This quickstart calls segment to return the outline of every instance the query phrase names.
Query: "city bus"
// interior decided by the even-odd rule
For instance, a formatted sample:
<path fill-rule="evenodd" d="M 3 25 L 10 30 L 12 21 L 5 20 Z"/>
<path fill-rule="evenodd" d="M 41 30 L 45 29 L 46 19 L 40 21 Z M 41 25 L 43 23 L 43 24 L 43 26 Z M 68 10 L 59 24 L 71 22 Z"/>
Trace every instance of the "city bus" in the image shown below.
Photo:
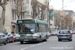
<path fill-rule="evenodd" d="M 50 34 L 48 30 L 48 24 L 49 23 L 38 20 L 32 19 L 25 19 L 23 20 L 17 20 L 16 25 L 16 32 L 20 34 L 20 43 L 23 44 L 23 42 L 37 42 L 35 41 L 40 42 L 44 40 L 47 41 L 48 37 L 49 39 Z"/>

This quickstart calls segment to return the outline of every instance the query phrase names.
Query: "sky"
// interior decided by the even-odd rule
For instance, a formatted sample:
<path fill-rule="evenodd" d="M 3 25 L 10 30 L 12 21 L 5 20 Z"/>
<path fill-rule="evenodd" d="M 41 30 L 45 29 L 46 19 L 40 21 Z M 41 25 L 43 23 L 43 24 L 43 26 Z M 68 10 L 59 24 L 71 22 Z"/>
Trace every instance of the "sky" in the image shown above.
<path fill-rule="evenodd" d="M 73 10 L 75 13 L 75 0 L 64 0 L 64 9 L 67 10 Z M 48 3 L 50 3 L 50 8 L 53 9 L 62 10 L 62 0 L 52 0 Z"/>

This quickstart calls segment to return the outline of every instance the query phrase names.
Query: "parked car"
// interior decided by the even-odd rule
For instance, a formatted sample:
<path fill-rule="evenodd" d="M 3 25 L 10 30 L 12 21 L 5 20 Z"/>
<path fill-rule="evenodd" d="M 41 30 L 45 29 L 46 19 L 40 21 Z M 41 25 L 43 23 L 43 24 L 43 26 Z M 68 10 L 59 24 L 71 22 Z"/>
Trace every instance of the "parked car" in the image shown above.
<path fill-rule="evenodd" d="M 15 43 L 16 40 L 16 36 L 13 36 L 14 40 Z"/>
<path fill-rule="evenodd" d="M 72 35 L 70 31 L 68 30 L 62 30 L 60 31 L 59 32 L 58 37 L 58 41 L 67 40 L 72 41 Z"/>
<path fill-rule="evenodd" d="M 7 43 L 12 42 L 13 44 L 14 40 L 13 35 L 9 32 L 5 32 L 7 33 L 3 33 L 6 35 L 7 39 Z"/>
<path fill-rule="evenodd" d="M 19 41 L 20 34 L 19 36 L 19 34 L 13 34 L 14 41 Z"/>
<path fill-rule="evenodd" d="M 72 30 L 72 33 L 75 34 L 75 30 Z"/>
<path fill-rule="evenodd" d="M 71 34 L 73 34 L 72 30 L 70 30 Z"/>
<path fill-rule="evenodd" d="M 54 36 L 58 34 L 58 31 L 52 31 L 51 33 L 51 37 L 53 34 Z"/>
<path fill-rule="evenodd" d="M 8 43 L 6 41 L 7 39 L 5 35 L 6 34 L 0 33 L 0 44 L 2 44 L 6 45 Z"/>

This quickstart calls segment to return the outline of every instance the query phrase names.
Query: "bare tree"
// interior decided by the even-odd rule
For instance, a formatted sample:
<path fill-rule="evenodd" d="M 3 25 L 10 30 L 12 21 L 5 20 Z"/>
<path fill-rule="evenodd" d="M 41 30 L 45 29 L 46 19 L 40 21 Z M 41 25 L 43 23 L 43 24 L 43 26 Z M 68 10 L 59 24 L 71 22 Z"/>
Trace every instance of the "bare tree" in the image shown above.
<path fill-rule="evenodd" d="M 1 22 L 0 26 L 1 24 L 0 28 L 0 32 L 4 31 L 3 30 L 3 29 L 5 22 L 5 11 L 6 5 L 8 0 L 0 0 L 0 5 L 2 8 L 2 13 Z"/>
<path fill-rule="evenodd" d="M 46 8 L 46 6 L 42 5 L 41 8 L 41 20 L 44 20 L 45 14 L 45 12 L 44 12 Z"/>
<path fill-rule="evenodd" d="M 14 0 L 14 1 L 16 5 L 16 13 L 19 20 L 19 18 L 22 12 L 22 4 L 23 0 Z"/>
<path fill-rule="evenodd" d="M 69 15 L 66 15 L 65 19 L 66 23 L 65 21 L 66 27 L 67 28 L 68 26 L 70 30 L 72 25 L 72 23 L 71 25 L 72 19 Z"/>
<path fill-rule="evenodd" d="M 33 13 L 32 19 L 33 17 L 33 19 L 37 17 L 37 9 L 36 11 L 37 3 L 39 3 L 35 0 L 31 0 L 32 7 Z"/>

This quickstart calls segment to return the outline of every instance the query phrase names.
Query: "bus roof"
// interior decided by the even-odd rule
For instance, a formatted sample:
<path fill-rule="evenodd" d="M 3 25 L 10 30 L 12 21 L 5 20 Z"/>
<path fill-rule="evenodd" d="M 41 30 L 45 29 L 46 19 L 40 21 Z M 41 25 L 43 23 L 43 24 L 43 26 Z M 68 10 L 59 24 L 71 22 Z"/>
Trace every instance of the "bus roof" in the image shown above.
<path fill-rule="evenodd" d="M 35 23 L 39 23 L 48 24 L 47 22 L 39 21 L 35 21 Z"/>

